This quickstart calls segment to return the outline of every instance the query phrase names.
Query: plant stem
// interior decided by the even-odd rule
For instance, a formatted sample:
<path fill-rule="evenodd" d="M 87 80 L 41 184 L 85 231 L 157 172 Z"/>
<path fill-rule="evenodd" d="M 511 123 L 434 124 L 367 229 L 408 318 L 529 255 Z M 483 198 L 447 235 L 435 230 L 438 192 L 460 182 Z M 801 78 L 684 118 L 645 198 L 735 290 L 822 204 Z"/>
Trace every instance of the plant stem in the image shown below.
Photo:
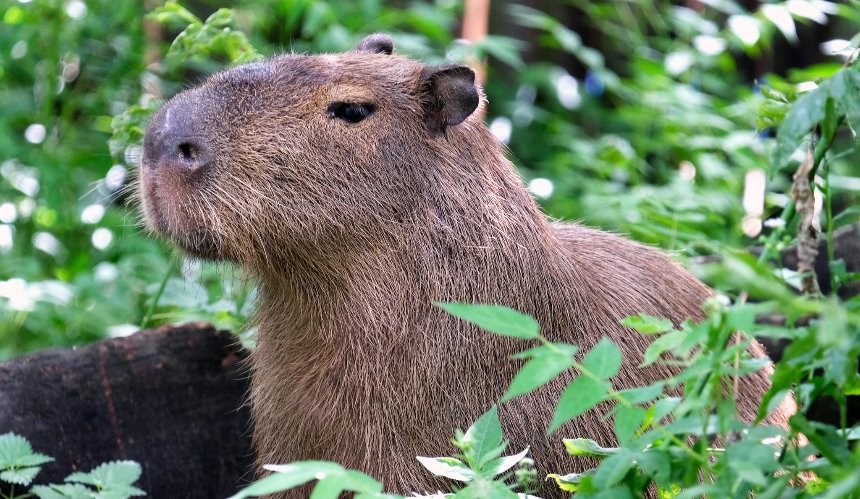
<path fill-rule="evenodd" d="M 835 136 L 835 132 L 843 123 L 845 117 L 840 117 L 828 136 L 820 138 L 816 144 L 813 155 L 813 164 L 810 173 L 810 180 L 814 178 Z M 775 230 L 770 235 L 758 260 L 762 263 L 769 261 L 773 256 L 773 248 L 782 232 L 781 230 Z M 787 201 L 780 218 L 783 222 L 783 227 L 787 227 L 794 219 L 796 213 L 794 199 Z"/>
<path fill-rule="evenodd" d="M 826 220 L 827 247 L 828 263 L 835 261 L 835 254 L 833 234 L 834 230 L 832 207 L 832 191 L 829 177 L 830 171 L 829 162 L 824 169 L 824 182 L 823 191 Z M 830 286 L 831 294 L 835 294 L 837 289 L 837 282 L 836 275 L 830 267 Z"/>
<path fill-rule="evenodd" d="M 141 329 L 145 328 L 152 317 L 159 301 L 166 287 L 167 282 L 173 273 L 173 266 L 169 266 L 165 275 L 161 282 L 158 290 L 141 321 L 140 325 Z"/>
<path fill-rule="evenodd" d="M 654 428 L 682 449 L 694 459 L 701 463 L 707 463 L 707 459 L 689 448 L 689 446 L 675 435 L 669 432 L 663 427 L 659 426 Z M 573 367 L 582 375 L 596 381 L 602 382 L 606 380 L 593 374 L 581 364 L 573 359 Z M 612 398 L 625 407 L 633 407 L 633 404 L 628 401 L 617 391 L 610 385 L 607 398 Z M 542 334 L 538 338 L 542 343 L 550 349 L 558 353 L 565 353 L 556 347 L 546 338 Z"/>

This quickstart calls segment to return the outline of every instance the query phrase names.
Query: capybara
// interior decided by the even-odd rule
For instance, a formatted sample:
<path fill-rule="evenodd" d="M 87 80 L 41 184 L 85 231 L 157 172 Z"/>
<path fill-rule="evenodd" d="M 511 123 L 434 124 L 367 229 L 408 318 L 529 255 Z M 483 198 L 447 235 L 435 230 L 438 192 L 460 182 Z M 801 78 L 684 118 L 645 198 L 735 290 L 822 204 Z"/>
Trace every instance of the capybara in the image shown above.
<path fill-rule="evenodd" d="M 254 438 L 259 464 L 311 459 L 333 460 L 381 479 L 389 492 L 435 491 L 440 485 L 414 457 L 452 454 L 450 438 L 456 428 L 465 429 L 503 394 L 520 365 L 510 357 L 530 344 L 495 336 L 442 312 L 433 303 L 453 301 L 505 305 L 536 317 L 546 338 L 578 344 L 584 352 L 605 335 L 623 348 L 624 366 L 614 382 L 617 388 L 640 386 L 674 371 L 664 364 L 639 369 L 649 338 L 619 324 L 623 317 L 642 312 L 679 322 L 703 317 L 701 306 L 711 291 L 660 251 L 599 230 L 551 220 L 540 210 L 498 141 L 475 113 L 485 101 L 469 67 L 458 65 L 431 66 L 394 54 L 391 38 L 378 34 L 367 37 L 352 51 L 341 54 L 309 55 L 287 54 L 223 71 L 172 98 L 153 116 L 145 138 L 140 175 L 140 193 L 147 226 L 194 256 L 237 263 L 259 279 L 258 343 L 250 361 Z M 561 390 L 574 374 L 566 373 L 543 388 L 500 406 L 500 417 L 512 451 L 529 447 L 541 473 L 581 471 L 583 464 L 566 454 L 559 436 L 590 438 L 613 445 L 612 419 L 593 411 L 575 419 L 550 438 L 545 433 Z M 769 385 L 765 371 L 741 380 L 739 407 L 746 418 L 753 419 L 759 400 Z M 544 487 L 543 497 L 563 497 L 563 493 Z M 786 414 L 779 412 L 770 419 L 784 425 Z M 752 344 L 752 355 L 764 355 L 759 345 Z"/>

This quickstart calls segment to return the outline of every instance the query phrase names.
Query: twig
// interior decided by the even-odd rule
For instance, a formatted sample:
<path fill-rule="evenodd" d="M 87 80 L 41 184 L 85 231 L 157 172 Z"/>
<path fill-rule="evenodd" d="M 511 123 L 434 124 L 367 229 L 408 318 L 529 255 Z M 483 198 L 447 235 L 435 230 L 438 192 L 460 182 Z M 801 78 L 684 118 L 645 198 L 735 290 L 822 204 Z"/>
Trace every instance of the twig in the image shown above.
<path fill-rule="evenodd" d="M 814 191 L 810 178 L 815 164 L 813 152 L 811 145 L 807 147 L 807 156 L 793 176 L 792 193 L 797 213 L 801 216 L 797 226 L 798 256 L 798 270 L 802 275 L 802 291 L 806 294 L 816 294 L 820 292 L 814 269 L 815 260 L 818 254 L 818 234 L 820 228 L 815 216 L 815 202 Z"/>

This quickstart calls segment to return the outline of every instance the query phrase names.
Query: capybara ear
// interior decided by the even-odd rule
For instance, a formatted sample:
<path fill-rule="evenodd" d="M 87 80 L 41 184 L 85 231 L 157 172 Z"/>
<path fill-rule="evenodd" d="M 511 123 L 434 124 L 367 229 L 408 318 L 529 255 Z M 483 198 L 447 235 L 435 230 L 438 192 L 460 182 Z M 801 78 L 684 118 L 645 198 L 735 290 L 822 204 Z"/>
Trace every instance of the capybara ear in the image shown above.
<path fill-rule="evenodd" d="M 394 48 L 394 43 L 391 37 L 382 33 L 374 33 L 362 39 L 355 48 L 354 51 L 364 51 L 373 53 L 391 55 Z"/>
<path fill-rule="evenodd" d="M 480 98 L 475 83 L 475 74 L 468 66 L 450 64 L 425 68 L 421 75 L 421 96 L 425 117 L 425 123 L 430 131 L 435 134 L 443 132 L 447 126 L 459 124 L 475 111 L 479 104 Z"/>

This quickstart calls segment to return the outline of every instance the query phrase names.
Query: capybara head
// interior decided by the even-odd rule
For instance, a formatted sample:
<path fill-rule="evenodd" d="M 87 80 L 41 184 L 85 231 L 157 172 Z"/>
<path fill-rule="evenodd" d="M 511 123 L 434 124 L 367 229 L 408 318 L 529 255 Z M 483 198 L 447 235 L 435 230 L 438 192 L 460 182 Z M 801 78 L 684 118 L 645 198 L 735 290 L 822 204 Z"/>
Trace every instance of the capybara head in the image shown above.
<path fill-rule="evenodd" d="M 427 166 L 422 158 L 436 156 L 434 142 L 445 141 L 452 128 L 471 116 L 481 101 L 472 70 L 462 65 L 429 66 L 392 54 L 393 42 L 386 35 L 371 35 L 351 52 L 333 55 L 285 55 L 217 73 L 198 86 L 176 95 L 153 117 L 146 134 L 140 172 L 143 210 L 150 229 L 167 236 L 189 253 L 206 258 L 231 260 L 253 268 L 272 268 L 297 257 L 304 249 L 364 244 L 365 235 L 402 222 L 414 196 L 426 187 L 416 171 Z"/>

